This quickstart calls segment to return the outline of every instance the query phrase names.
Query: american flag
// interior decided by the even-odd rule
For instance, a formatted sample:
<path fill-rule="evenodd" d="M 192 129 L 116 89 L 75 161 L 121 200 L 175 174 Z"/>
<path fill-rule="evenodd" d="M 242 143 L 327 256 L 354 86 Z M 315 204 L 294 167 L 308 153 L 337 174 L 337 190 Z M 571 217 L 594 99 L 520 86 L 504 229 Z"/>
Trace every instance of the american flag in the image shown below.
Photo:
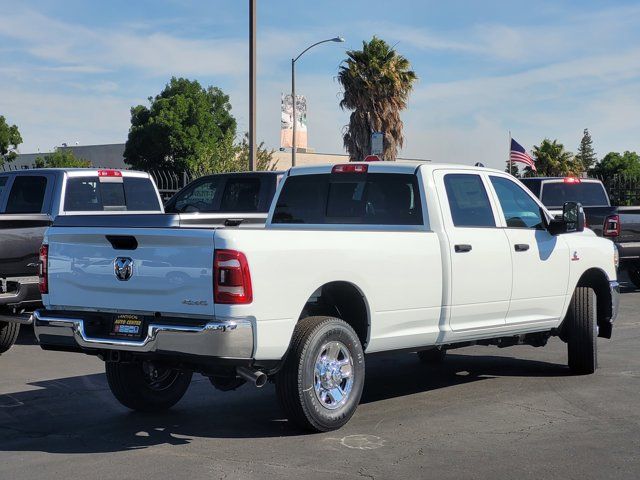
<path fill-rule="evenodd" d="M 529 166 L 533 171 L 537 171 L 535 165 L 535 163 L 533 159 L 520 144 L 513 139 L 511 139 L 511 147 L 509 160 L 511 164 L 515 162 L 523 163 Z"/>

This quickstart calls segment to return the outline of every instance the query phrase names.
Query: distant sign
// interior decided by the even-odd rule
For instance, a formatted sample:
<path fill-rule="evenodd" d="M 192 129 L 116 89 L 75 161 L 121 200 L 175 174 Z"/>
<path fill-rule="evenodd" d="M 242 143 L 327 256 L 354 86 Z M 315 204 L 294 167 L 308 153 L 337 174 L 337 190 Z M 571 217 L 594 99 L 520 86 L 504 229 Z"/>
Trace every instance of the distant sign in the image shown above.
<path fill-rule="evenodd" d="M 281 94 L 281 148 L 292 148 L 293 117 L 293 103 L 291 94 Z M 307 148 L 307 105 L 306 98 L 302 95 L 296 95 L 296 143 L 297 148 Z"/>
<path fill-rule="evenodd" d="M 376 155 L 369 155 L 364 158 L 364 162 L 370 162 L 377 161 L 381 161 L 380 157 Z"/>
<path fill-rule="evenodd" d="M 383 142 L 384 134 L 381 132 L 373 132 L 371 135 L 371 155 L 377 155 L 381 156 L 383 153 Z"/>

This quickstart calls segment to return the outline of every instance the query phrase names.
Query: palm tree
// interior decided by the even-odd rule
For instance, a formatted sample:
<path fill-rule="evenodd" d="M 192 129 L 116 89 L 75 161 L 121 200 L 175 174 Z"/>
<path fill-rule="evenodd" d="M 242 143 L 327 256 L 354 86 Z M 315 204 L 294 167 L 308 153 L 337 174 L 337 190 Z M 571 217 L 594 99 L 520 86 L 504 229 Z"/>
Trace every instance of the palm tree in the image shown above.
<path fill-rule="evenodd" d="M 555 176 L 578 175 L 582 172 L 581 162 L 577 161 L 572 153 L 565 150 L 564 145 L 555 140 L 552 141 L 546 137 L 539 146 L 534 146 L 532 153 L 535 160 L 537 171 L 535 174 L 528 166 L 525 169 L 526 176 L 533 174 L 540 176 Z"/>
<path fill-rule="evenodd" d="M 383 40 L 374 36 L 370 42 L 364 41 L 362 50 L 347 50 L 347 57 L 339 68 L 338 79 L 345 92 L 339 105 L 342 109 L 353 110 L 350 116 L 349 126 L 345 126 L 343 137 L 344 145 L 352 161 L 360 161 L 371 152 L 371 132 L 383 132 L 383 160 L 395 160 L 399 149 L 403 146 L 403 124 L 400 118 L 400 112 L 406 108 L 409 94 L 417 77 L 406 58 L 400 55 Z"/>

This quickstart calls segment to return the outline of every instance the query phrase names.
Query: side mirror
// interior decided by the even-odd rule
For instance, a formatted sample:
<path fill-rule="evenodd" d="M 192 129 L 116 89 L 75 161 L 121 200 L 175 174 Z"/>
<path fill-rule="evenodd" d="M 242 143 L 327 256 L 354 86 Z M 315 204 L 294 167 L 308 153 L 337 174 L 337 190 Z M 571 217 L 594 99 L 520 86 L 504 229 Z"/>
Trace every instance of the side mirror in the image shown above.
<path fill-rule="evenodd" d="M 585 225 L 585 216 L 583 208 L 581 204 L 576 202 L 566 202 L 563 206 L 563 213 L 550 221 L 547 226 L 548 231 L 553 235 L 557 235 L 562 233 L 583 232 Z"/>
<path fill-rule="evenodd" d="M 566 232 L 583 232 L 585 225 L 585 217 L 583 208 L 581 204 L 577 202 L 564 202 L 563 209 L 562 220 L 566 227 Z"/>

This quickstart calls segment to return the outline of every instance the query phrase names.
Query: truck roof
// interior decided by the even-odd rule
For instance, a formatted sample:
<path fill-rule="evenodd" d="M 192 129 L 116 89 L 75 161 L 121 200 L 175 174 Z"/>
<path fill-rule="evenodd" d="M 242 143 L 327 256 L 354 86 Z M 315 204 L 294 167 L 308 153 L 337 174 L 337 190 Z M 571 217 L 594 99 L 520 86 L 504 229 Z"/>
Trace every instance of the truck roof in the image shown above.
<path fill-rule="evenodd" d="M 28 175 L 42 173 L 68 174 L 70 176 L 98 176 L 98 172 L 103 171 L 119 171 L 123 176 L 140 177 L 149 177 L 149 174 L 145 172 L 133 170 L 117 169 L 95 168 L 36 168 L 30 169 L 13 170 L 4 172 L 0 172 L 0 175 Z"/>
<path fill-rule="evenodd" d="M 577 179 L 581 182 L 602 182 L 598 179 L 594 178 L 584 178 L 568 176 L 563 177 L 557 176 L 555 177 L 550 176 L 546 177 L 527 177 L 519 179 L 522 181 L 531 182 L 554 181 L 564 181 L 567 179 Z"/>
<path fill-rule="evenodd" d="M 400 173 L 411 174 L 415 173 L 418 168 L 426 169 L 431 171 L 445 168 L 450 169 L 480 172 L 506 173 L 500 170 L 483 167 L 479 167 L 453 163 L 435 163 L 427 161 L 407 161 L 399 160 L 391 162 L 386 161 L 370 162 L 354 162 L 308 166 L 302 166 L 292 167 L 289 171 L 291 176 L 298 175 L 321 174 L 331 173 L 333 168 L 337 165 L 367 165 L 369 173 Z"/>

